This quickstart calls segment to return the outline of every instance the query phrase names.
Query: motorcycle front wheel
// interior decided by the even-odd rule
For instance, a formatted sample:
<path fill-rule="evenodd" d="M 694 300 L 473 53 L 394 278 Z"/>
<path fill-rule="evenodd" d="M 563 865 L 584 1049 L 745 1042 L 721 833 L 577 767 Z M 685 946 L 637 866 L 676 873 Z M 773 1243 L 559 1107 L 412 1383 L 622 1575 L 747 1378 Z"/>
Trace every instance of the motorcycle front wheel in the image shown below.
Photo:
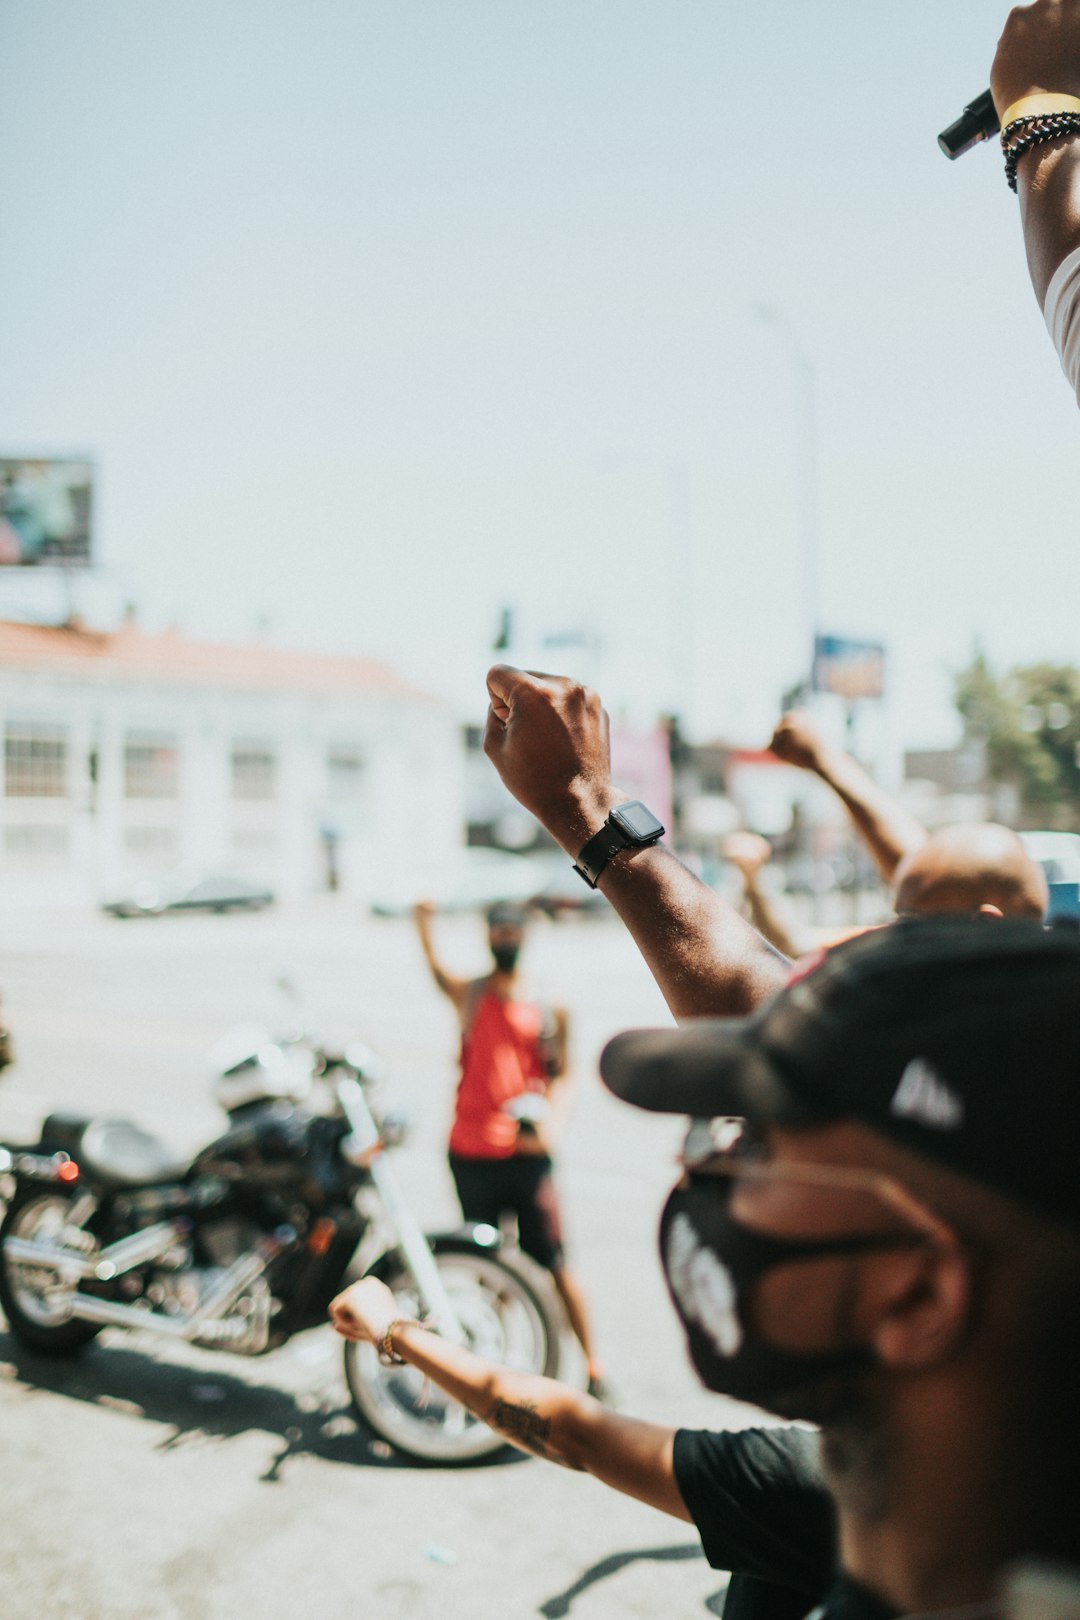
<path fill-rule="evenodd" d="M 525 1266 L 483 1245 L 455 1239 L 434 1239 L 432 1245 L 436 1264 L 464 1333 L 466 1346 L 485 1359 L 518 1370 L 554 1376 L 559 1361 L 559 1321 L 554 1307 L 532 1283 Z M 344 1350 L 346 1380 L 355 1406 L 365 1425 L 403 1454 L 420 1461 L 453 1465 L 474 1462 L 502 1450 L 506 1441 L 408 1365 L 383 1366 L 372 1344 L 348 1341 Z M 390 1255 L 372 1269 L 393 1290 L 403 1319 L 422 1315 L 413 1277 L 396 1255 Z"/>

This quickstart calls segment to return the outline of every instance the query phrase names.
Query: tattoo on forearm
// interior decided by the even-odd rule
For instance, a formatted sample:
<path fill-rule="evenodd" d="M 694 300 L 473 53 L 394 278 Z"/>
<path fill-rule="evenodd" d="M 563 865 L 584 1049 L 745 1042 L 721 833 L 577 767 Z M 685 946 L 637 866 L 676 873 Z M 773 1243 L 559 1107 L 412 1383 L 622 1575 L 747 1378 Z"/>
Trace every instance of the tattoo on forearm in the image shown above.
<path fill-rule="evenodd" d="M 492 1427 L 523 1448 L 546 1459 L 555 1460 L 546 1443 L 550 1434 L 550 1420 L 540 1416 L 535 1406 L 529 1402 L 514 1403 L 497 1399 L 489 1422 Z"/>

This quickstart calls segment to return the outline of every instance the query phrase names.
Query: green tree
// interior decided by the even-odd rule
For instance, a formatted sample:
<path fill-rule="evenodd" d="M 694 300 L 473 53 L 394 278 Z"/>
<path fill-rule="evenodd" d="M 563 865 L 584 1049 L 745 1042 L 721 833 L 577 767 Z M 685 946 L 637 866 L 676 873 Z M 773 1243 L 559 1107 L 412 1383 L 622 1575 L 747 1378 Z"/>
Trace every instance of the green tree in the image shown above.
<path fill-rule="evenodd" d="M 982 745 L 989 782 L 1013 784 L 1019 795 L 1022 824 L 1065 830 L 1080 830 L 1080 670 L 1073 665 L 1044 663 L 1016 667 L 997 676 L 981 649 L 955 679 L 954 700 L 964 724 L 965 742 Z"/>

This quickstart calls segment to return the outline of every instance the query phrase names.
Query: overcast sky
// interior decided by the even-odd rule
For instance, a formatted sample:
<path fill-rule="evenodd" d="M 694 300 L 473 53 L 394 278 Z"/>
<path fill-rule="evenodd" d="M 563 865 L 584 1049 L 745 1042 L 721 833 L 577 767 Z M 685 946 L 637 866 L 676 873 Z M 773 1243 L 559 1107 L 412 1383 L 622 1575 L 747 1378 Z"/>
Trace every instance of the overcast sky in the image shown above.
<path fill-rule="evenodd" d="M 797 343 L 817 381 L 821 628 L 888 643 L 893 733 L 910 744 L 950 739 L 949 677 L 979 637 L 999 662 L 1077 656 L 1079 419 L 1026 280 L 1016 203 L 989 148 L 949 165 L 934 137 L 984 85 L 1006 7 L 988 0 L 911 0 L 892 8 L 859 0 L 302 0 L 0 0 L 0 453 L 90 451 L 99 465 L 98 553 L 110 591 L 137 602 L 147 626 L 177 621 L 194 634 L 249 637 L 260 620 L 285 641 L 382 655 L 476 711 L 501 603 L 518 607 L 523 657 L 544 635 L 589 632 L 604 650 L 548 649 L 546 662 L 596 675 L 614 708 L 681 707 L 696 733 L 763 742 L 782 691 L 806 663 L 799 447 L 805 424 Z M 0 613 L 45 605 L 43 582 L 0 579 Z"/>

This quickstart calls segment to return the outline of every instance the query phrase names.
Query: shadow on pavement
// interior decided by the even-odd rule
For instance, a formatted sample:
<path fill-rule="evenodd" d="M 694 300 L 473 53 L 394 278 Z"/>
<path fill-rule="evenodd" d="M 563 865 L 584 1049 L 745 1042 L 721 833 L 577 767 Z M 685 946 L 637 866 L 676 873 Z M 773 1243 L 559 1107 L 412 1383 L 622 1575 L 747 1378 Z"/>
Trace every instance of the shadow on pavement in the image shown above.
<path fill-rule="evenodd" d="M 10 1333 L 0 1330 L 0 1378 L 170 1427 L 156 1449 L 170 1451 L 190 1444 L 227 1441 L 256 1430 L 280 1439 L 282 1445 L 261 1477 L 266 1482 L 280 1482 L 285 1464 L 293 1457 L 310 1456 L 352 1466 L 399 1469 L 432 1467 L 399 1455 L 367 1430 L 337 1392 L 316 1388 L 296 1394 L 269 1383 L 254 1383 L 219 1368 L 192 1367 L 121 1346 L 90 1344 L 75 1357 L 60 1359 L 36 1354 L 18 1345 Z M 508 1449 L 473 1466 L 501 1466 L 528 1459 Z"/>
<path fill-rule="evenodd" d="M 639 1561 L 678 1562 L 703 1558 L 703 1551 L 699 1544 L 636 1550 L 610 1555 L 587 1569 L 569 1588 L 547 1600 L 540 1606 L 538 1613 L 547 1620 L 560 1620 L 569 1614 L 574 1600 L 593 1585 L 616 1574 L 629 1565 Z M 706 1612 L 721 1615 L 726 1586 L 705 1601 Z"/>

